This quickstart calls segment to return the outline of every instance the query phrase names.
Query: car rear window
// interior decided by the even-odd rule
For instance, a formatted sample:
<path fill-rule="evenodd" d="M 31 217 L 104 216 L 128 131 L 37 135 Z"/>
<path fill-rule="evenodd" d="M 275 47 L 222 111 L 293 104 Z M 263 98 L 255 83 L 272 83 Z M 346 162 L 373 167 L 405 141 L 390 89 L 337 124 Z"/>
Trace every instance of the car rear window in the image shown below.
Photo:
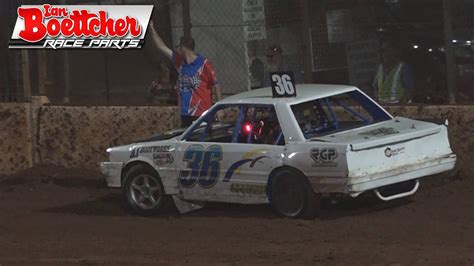
<path fill-rule="evenodd" d="M 304 136 L 308 139 L 355 128 L 391 119 L 390 115 L 366 96 L 358 91 L 349 92 L 328 97 L 313 100 L 297 104 L 291 106 L 293 113 Z"/>

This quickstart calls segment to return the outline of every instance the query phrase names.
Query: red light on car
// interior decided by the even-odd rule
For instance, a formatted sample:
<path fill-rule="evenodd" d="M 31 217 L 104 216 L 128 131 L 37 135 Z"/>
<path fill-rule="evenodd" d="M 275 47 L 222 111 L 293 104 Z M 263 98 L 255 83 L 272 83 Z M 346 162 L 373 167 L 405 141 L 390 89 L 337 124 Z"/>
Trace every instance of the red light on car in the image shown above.
<path fill-rule="evenodd" d="M 247 134 L 251 132 L 252 130 L 252 125 L 250 123 L 246 123 L 244 126 L 244 130 Z"/>

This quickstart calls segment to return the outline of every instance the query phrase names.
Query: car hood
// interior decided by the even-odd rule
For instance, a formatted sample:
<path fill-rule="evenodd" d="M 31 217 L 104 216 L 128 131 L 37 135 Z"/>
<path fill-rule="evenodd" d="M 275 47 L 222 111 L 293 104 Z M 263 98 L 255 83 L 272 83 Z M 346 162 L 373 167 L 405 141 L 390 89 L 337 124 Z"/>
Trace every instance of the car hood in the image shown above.
<path fill-rule="evenodd" d="M 125 162 L 142 154 L 150 152 L 157 152 L 161 151 L 165 149 L 168 150 L 172 149 L 173 143 L 175 143 L 178 136 L 179 136 L 183 133 L 185 129 L 178 129 L 161 134 L 150 137 L 146 139 L 135 141 L 129 144 L 125 145 L 111 147 L 106 150 L 109 156 L 109 161 L 120 162 Z"/>
<path fill-rule="evenodd" d="M 142 140 L 135 141 L 132 143 L 138 143 L 149 142 L 165 140 L 169 140 L 181 135 L 186 129 L 184 128 L 182 129 L 178 129 L 166 132 L 162 134 L 158 134 Z"/>

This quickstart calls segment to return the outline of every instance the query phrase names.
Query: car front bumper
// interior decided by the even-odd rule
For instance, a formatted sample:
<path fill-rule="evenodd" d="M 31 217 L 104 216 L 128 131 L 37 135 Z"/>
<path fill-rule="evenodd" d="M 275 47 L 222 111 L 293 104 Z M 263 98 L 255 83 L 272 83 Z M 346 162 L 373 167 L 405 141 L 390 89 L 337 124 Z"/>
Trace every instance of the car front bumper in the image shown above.
<path fill-rule="evenodd" d="M 100 165 L 101 171 L 104 176 L 105 176 L 107 183 L 109 187 L 121 187 L 121 176 L 123 167 L 123 163 L 121 162 L 101 162 Z"/>

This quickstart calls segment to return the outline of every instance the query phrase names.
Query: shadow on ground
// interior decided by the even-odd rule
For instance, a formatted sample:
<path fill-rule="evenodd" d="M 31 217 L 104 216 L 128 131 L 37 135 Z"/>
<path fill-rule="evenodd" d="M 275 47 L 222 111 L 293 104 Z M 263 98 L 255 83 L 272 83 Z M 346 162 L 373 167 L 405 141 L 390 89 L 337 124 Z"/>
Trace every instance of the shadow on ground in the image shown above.
<path fill-rule="evenodd" d="M 248 217 L 270 219 L 280 218 L 273 210 L 271 205 L 266 204 L 252 205 L 221 203 L 207 203 L 204 208 L 191 212 L 185 214 L 181 214 L 173 207 L 166 210 L 162 213 L 151 216 L 148 218 L 163 218 L 172 217 L 176 218 L 195 217 L 220 217 L 243 218 Z M 330 220 L 353 216 L 365 215 L 371 213 L 395 209 L 411 203 L 411 200 L 401 200 L 389 202 L 382 202 L 374 197 L 367 196 L 359 198 L 354 198 L 342 199 L 336 203 L 332 202 L 328 199 L 323 201 L 321 205 L 321 211 L 319 215 L 319 219 Z M 93 216 L 136 216 L 129 209 L 120 191 L 110 192 L 106 195 L 94 199 L 41 210 L 45 212 Z"/>

